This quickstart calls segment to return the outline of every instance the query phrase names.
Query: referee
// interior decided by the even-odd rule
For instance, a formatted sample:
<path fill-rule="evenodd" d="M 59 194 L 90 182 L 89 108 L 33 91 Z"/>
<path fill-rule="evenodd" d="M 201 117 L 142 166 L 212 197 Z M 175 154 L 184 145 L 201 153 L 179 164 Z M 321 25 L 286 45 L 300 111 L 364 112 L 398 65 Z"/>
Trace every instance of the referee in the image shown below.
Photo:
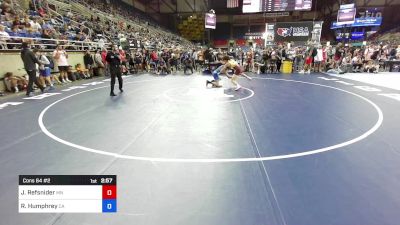
<path fill-rule="evenodd" d="M 119 88 L 120 92 L 123 92 L 123 88 L 122 90 L 123 85 L 123 81 L 121 75 L 121 66 L 120 68 L 121 63 L 120 52 L 119 54 L 118 48 L 117 46 L 113 46 L 112 51 L 108 52 L 106 57 L 106 61 L 108 62 L 110 68 L 111 80 L 111 87 L 110 96 L 116 96 L 116 94 L 114 92 L 115 79 L 116 77 L 118 78 Z"/>

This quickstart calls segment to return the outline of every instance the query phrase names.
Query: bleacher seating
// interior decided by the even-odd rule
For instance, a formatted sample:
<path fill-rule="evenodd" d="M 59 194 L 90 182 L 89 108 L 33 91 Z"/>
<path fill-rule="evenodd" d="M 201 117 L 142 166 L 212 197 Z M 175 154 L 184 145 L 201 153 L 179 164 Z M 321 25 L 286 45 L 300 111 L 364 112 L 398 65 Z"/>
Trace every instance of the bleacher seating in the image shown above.
<path fill-rule="evenodd" d="M 140 47 L 149 46 L 160 47 L 166 44 L 170 46 L 191 46 L 190 42 L 171 32 L 156 25 L 155 21 L 147 15 L 121 1 L 113 1 L 109 4 L 101 0 L 92 0 L 88 1 L 78 0 L 69 0 L 65 2 L 62 0 L 35 1 L 35 4 L 30 0 L 29 8 L 25 10 L 20 7 L 18 3 L 12 3 L 11 0 L 2 0 L 1 5 L 1 17 L 0 24 L 2 28 L 8 35 L 5 34 L 0 37 L 0 47 L 3 49 L 19 49 L 18 44 L 22 42 L 22 38 L 31 40 L 43 48 L 53 48 L 57 41 L 55 40 L 62 40 L 69 41 L 69 49 L 78 49 L 81 42 L 90 43 L 95 42 L 108 43 L 110 42 L 118 44 L 121 38 L 127 39 L 131 45 Z"/>

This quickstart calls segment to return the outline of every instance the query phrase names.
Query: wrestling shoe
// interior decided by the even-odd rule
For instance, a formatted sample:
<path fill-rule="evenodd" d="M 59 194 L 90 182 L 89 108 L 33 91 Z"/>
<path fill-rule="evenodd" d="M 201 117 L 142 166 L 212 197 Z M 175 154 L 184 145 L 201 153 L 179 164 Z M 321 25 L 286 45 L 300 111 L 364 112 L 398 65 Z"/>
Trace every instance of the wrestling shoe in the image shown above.
<path fill-rule="evenodd" d="M 221 88 L 223 86 L 221 85 L 212 84 L 212 88 Z"/>

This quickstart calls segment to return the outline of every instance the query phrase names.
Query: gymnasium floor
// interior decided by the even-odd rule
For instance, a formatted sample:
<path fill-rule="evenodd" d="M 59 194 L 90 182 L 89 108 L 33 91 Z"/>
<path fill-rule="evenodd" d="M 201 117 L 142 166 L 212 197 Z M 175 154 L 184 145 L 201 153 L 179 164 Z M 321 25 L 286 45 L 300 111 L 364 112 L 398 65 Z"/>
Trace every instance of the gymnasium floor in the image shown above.
<path fill-rule="evenodd" d="M 239 80 L 245 88 L 233 92 L 227 78 L 223 80 L 224 89 L 205 89 L 205 80 L 212 77 L 198 75 L 158 77 L 147 75 L 125 77 L 125 93 L 113 98 L 109 97 L 108 81 L 90 81 L 54 91 L 42 99 L 26 99 L 22 96 L 0 98 L 0 179 L 0 224 L 9 225 L 35 224 L 40 225 L 110 224 L 121 225 L 181 225 L 370 225 L 400 224 L 400 91 L 323 74 L 305 75 L 254 75 L 253 81 Z M 18 214 L 18 178 L 19 174 L 114 174 L 118 176 L 118 214 Z"/>

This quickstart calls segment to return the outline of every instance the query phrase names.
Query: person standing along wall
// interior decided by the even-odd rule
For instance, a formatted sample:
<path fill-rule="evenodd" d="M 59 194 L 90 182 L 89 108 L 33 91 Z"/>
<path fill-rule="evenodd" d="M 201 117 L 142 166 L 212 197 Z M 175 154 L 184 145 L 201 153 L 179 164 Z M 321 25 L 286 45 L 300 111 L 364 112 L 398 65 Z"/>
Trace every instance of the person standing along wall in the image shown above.
<path fill-rule="evenodd" d="M 92 56 L 89 50 L 86 50 L 84 57 L 84 63 L 85 67 L 89 72 L 90 77 L 93 77 L 93 73 L 94 61 Z"/>
<path fill-rule="evenodd" d="M 55 60 L 59 70 L 60 74 L 60 78 L 61 78 L 63 83 L 69 82 L 68 83 L 72 82 L 68 79 L 68 70 L 69 64 L 67 59 L 68 57 L 68 55 L 61 45 L 57 45 L 56 48 L 56 49 L 53 53 L 53 57 Z"/>
<path fill-rule="evenodd" d="M 53 83 L 51 80 L 51 75 L 50 62 L 46 56 L 37 49 L 36 49 L 32 52 L 34 52 L 37 58 L 41 64 L 39 67 L 40 76 L 39 76 L 41 83 L 44 86 L 42 87 L 46 87 L 46 81 L 49 86 L 49 89 L 47 90 L 54 90 Z"/>
<path fill-rule="evenodd" d="M 105 76 L 109 76 L 110 74 L 109 65 L 106 59 L 107 55 L 108 54 L 106 49 L 104 48 L 103 48 L 101 53 L 102 61 L 105 67 Z"/>
<path fill-rule="evenodd" d="M 26 41 L 22 43 L 21 58 L 24 64 L 24 67 L 29 77 L 29 78 L 26 95 L 30 97 L 34 96 L 33 95 L 33 83 L 35 83 L 40 89 L 43 94 L 44 90 L 44 87 L 37 81 L 36 76 L 36 64 L 41 64 L 34 54 L 31 50 L 29 45 Z"/>
<path fill-rule="evenodd" d="M 100 76 L 104 76 L 105 74 L 105 66 L 103 62 L 101 54 L 100 49 L 97 49 L 94 57 L 94 61 L 97 71 L 97 75 Z"/>

